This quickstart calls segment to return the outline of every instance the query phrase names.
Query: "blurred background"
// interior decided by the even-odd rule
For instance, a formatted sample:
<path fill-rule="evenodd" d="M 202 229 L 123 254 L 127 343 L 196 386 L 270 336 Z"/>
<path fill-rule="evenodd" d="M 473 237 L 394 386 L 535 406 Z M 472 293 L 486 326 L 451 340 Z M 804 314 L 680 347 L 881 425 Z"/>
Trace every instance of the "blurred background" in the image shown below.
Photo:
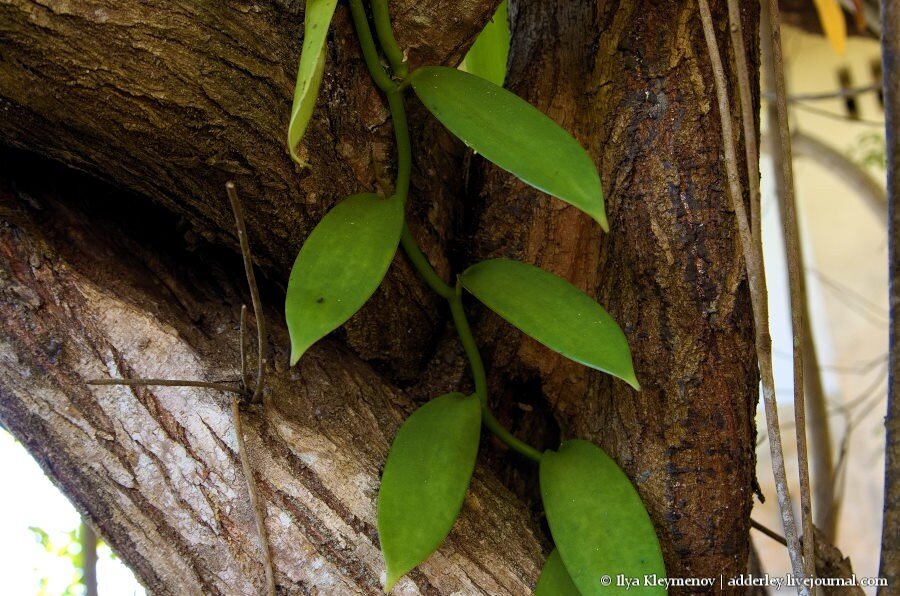
<path fill-rule="evenodd" d="M 50 481 L 24 448 L 6 430 L 0 429 L 0 459 L 4 475 L 9 483 L 0 492 L 0 558 L 3 562 L 3 593 L 12 596 L 38 595 L 45 596 L 144 595 L 144 591 L 131 572 L 93 532 L 90 528 L 82 524 L 81 517 L 67 499 Z"/>
<path fill-rule="evenodd" d="M 788 93 L 796 99 L 790 104 L 798 217 L 801 229 L 811 321 L 828 415 L 834 478 L 812 478 L 812 483 L 832 482 L 835 498 L 833 542 L 851 559 L 857 576 L 878 576 L 884 472 L 884 428 L 888 367 L 888 305 L 884 114 L 880 90 L 882 76 L 880 47 L 877 40 L 850 36 L 841 55 L 825 37 L 786 28 L 783 42 Z M 778 166 L 764 146 L 761 160 L 762 184 L 763 242 L 769 286 L 770 313 L 782 434 L 795 508 L 799 520 L 795 429 L 793 424 L 791 330 L 784 249 L 773 171 Z M 753 519 L 781 533 L 763 411 L 760 403 L 757 422 L 759 431 L 757 476 L 767 503 L 754 505 Z M 790 568 L 785 547 L 755 531 L 752 535 L 766 573 L 784 576 Z M 762 128 L 766 137 L 768 101 L 763 101 Z M 833 96 L 842 89 L 847 96 Z M 812 450 L 812 428 L 808 433 Z"/>

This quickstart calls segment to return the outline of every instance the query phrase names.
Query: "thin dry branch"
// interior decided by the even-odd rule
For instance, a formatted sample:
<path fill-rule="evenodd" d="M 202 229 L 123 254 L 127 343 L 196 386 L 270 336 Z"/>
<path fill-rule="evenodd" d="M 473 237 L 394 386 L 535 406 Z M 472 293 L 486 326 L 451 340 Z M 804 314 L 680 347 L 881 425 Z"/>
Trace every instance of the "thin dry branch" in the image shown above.
<path fill-rule="evenodd" d="M 707 0 L 698 0 L 700 14 L 713 72 L 722 131 L 726 172 L 731 203 L 735 214 L 742 251 L 744 255 L 753 311 L 756 324 L 756 344 L 766 415 L 767 428 L 778 500 L 793 571 L 796 577 L 801 578 L 804 570 L 799 540 L 797 535 L 786 474 L 778 418 L 772 361 L 771 338 L 768 332 L 768 318 L 767 293 L 761 252 L 757 251 L 744 204 L 738 169 L 726 79 L 711 14 Z M 808 595 L 808 589 L 802 586 L 798 589 L 801 594 Z"/>
<path fill-rule="evenodd" d="M 103 386 L 157 386 L 180 387 L 193 387 L 206 388 L 240 395 L 244 395 L 244 390 L 238 387 L 212 382 L 189 380 L 155 379 L 151 378 L 142 379 L 94 379 L 86 381 L 88 385 Z"/>
<path fill-rule="evenodd" d="M 874 83 L 869 85 L 847 88 L 827 92 L 796 94 L 788 95 L 786 99 L 788 103 L 792 103 L 802 101 L 815 101 L 854 97 L 868 93 L 881 91 L 883 87 L 881 83 Z M 774 92 L 763 92 L 762 97 L 767 100 L 775 100 L 776 96 Z"/>
<path fill-rule="evenodd" d="M 257 329 L 258 348 L 257 353 L 257 377 L 256 384 L 252 397 L 253 402 L 259 402 L 264 382 L 266 359 L 266 326 L 257 284 L 255 278 L 251 254 L 242 209 L 234 183 L 229 181 L 226 185 L 226 189 L 234 215 L 236 227 L 252 302 Z"/>
<path fill-rule="evenodd" d="M 260 540 L 260 550 L 262 555 L 266 579 L 266 587 L 268 596 L 274 596 L 276 592 L 275 576 L 268 533 L 265 523 L 265 511 L 259 499 L 255 478 L 244 438 L 242 424 L 240 416 L 240 403 L 237 397 L 232 397 L 231 404 L 233 423 L 236 435 L 236 442 L 240 461 L 254 515 L 257 532 Z M 247 306 L 242 304 L 240 318 L 240 336 L 241 382 L 246 392 L 248 385 L 246 352 Z"/>
<path fill-rule="evenodd" d="M 794 414 L 798 457 L 801 511 L 804 541 L 805 572 L 808 578 L 813 578 L 815 573 L 815 540 L 813 524 L 806 425 L 806 415 L 804 373 L 804 313 L 806 305 L 804 274 L 796 215 L 790 130 L 787 109 L 786 90 L 781 42 L 780 14 L 777 0 L 770 0 L 762 6 L 764 16 L 763 21 L 769 24 L 768 36 L 763 33 L 763 46 L 767 48 L 768 73 L 774 85 L 777 130 L 778 134 L 775 140 L 779 145 L 781 153 L 779 195 L 788 269 L 793 345 Z M 815 587 L 811 587 L 811 594 L 815 594 Z"/>
<path fill-rule="evenodd" d="M 839 508 L 839 502 L 835 500 L 835 471 L 831 425 L 829 418 L 828 405 L 819 365 L 818 353 L 813 334 L 808 297 L 804 286 L 803 291 L 803 317 L 805 322 L 803 338 L 804 362 L 804 374 L 809 422 L 807 426 L 812 448 L 810 460 L 814 475 L 813 495 L 816 507 L 814 522 L 831 542 L 835 540 Z"/>
<path fill-rule="evenodd" d="M 840 507 L 836 489 L 836 476 L 839 469 L 834 463 L 832 433 L 827 400 L 823 386 L 816 345 L 814 340 L 804 275 L 799 277 L 802 285 L 804 326 L 803 343 L 804 385 L 806 392 L 806 409 L 809 419 L 807 430 L 811 447 L 810 456 L 814 482 L 812 488 L 815 507 L 814 523 L 829 540 L 834 540 L 836 533 L 836 524 Z M 877 201 L 877 192 L 881 193 L 882 220 L 886 219 L 884 191 L 861 167 L 819 141 L 802 133 L 793 133 L 792 138 L 793 156 L 805 155 L 814 159 L 838 175 L 859 191 L 859 195 L 877 213 L 877 205 L 871 205 L 872 201 Z M 767 149 L 776 165 L 783 159 L 779 141 L 770 137 L 762 145 L 768 145 Z M 782 199 L 783 176 L 776 174 L 776 193 L 781 206 Z M 770 119 L 774 120 L 774 107 L 770 106 Z M 800 263 L 804 262 L 801 243 Z M 777 125 L 773 124 L 770 129 L 777 130 Z"/>
<path fill-rule="evenodd" d="M 247 340 L 246 336 L 248 323 L 247 318 L 247 308 L 245 304 L 242 304 L 240 318 L 240 353 L 241 375 L 241 382 L 244 389 L 247 390 L 249 386 L 247 371 L 247 359 L 246 354 Z"/>
<path fill-rule="evenodd" d="M 250 501 L 254 515 L 266 577 L 266 592 L 268 596 L 275 596 L 276 588 L 274 570 L 268 533 L 265 523 L 265 512 L 263 504 L 259 500 L 255 478 L 245 442 L 240 415 L 240 404 L 237 397 L 232 397 L 231 406 L 233 422 L 237 443 L 237 449 L 248 491 Z"/>
<path fill-rule="evenodd" d="M 770 529 L 766 526 L 758 522 L 751 518 L 750 522 L 751 528 L 752 528 L 762 533 L 773 540 L 787 547 L 787 542 L 784 537 L 780 535 L 776 532 Z"/>
<path fill-rule="evenodd" d="M 836 517 L 833 505 L 831 441 L 827 416 L 825 398 L 818 370 L 818 362 L 810 326 L 806 323 L 803 330 L 803 341 L 800 353 L 803 357 L 804 376 L 811 399 L 809 403 L 810 416 L 814 424 L 812 435 L 815 449 L 816 487 L 817 503 L 823 513 L 820 524 L 829 538 L 833 537 Z M 751 210 L 751 228 L 758 251 L 762 253 L 761 238 L 761 201 L 758 147 L 749 75 L 739 0 L 728 0 L 731 37 L 735 60 L 744 134 L 744 142 Z M 809 321 L 804 278 L 800 274 L 798 290 L 802 303 L 802 321 Z M 797 243 L 797 265 L 802 271 L 802 253 Z M 784 154 L 779 151 L 776 163 L 787 163 L 789 167 L 792 162 L 783 162 Z M 808 533 L 811 520 L 804 519 L 804 534 Z M 784 176 L 778 176 L 779 188 L 783 188 Z M 774 144 L 780 148 L 780 135 Z M 799 239 L 799 231 L 795 227 L 795 237 Z M 785 193 L 779 191 L 779 198 L 786 197 Z M 778 97 L 776 92 L 768 94 L 773 98 Z M 804 420 L 801 416 L 798 432 Z M 808 560 L 810 546 L 806 547 Z M 789 251 L 789 268 L 792 255 Z M 784 222 L 788 222 L 788 217 L 782 217 Z M 807 560 L 807 571 L 811 567 Z M 779 126 L 771 126 L 774 131 Z"/>
<path fill-rule="evenodd" d="M 751 217 L 750 225 L 757 250 L 761 252 L 761 204 L 759 156 L 753 104 L 742 22 L 738 0 L 728 0 L 728 5 L 731 37 L 735 60 L 744 135 L 745 158 L 747 167 Z"/>
<path fill-rule="evenodd" d="M 275 575 L 267 529 L 265 525 L 265 510 L 258 497 L 255 479 L 245 444 L 240 416 L 240 397 L 246 396 L 249 390 L 248 383 L 246 349 L 247 309 L 245 304 L 241 306 L 239 347 L 241 379 L 239 388 L 220 383 L 191 380 L 149 379 L 94 379 L 86 382 L 90 385 L 105 385 L 195 387 L 207 388 L 232 393 L 231 407 L 237 450 L 248 491 L 260 543 L 260 550 L 266 578 L 266 595 L 272 596 L 276 594 Z M 234 215 L 248 285 L 253 303 L 258 335 L 258 350 L 257 355 L 258 373 L 251 400 L 257 402 L 264 386 L 264 378 L 266 335 L 265 319 L 253 270 L 252 261 L 242 209 L 233 182 L 227 182 L 226 189 Z"/>

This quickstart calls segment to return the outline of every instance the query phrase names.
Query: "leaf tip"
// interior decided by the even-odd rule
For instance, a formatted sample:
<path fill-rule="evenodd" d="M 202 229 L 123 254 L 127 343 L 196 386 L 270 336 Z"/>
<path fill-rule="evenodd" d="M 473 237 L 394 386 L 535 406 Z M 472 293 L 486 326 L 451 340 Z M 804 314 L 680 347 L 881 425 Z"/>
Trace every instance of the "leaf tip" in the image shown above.
<path fill-rule="evenodd" d="M 384 593 L 389 594 L 398 581 L 402 578 L 403 574 L 399 574 L 391 572 L 390 568 L 388 568 L 384 588 Z"/>
<path fill-rule="evenodd" d="M 599 195 L 600 199 L 596 203 L 578 207 L 582 211 L 591 217 L 601 228 L 604 233 L 609 233 L 610 228 L 605 210 L 605 207 L 602 190 L 600 190 Z"/>
<path fill-rule="evenodd" d="M 290 363 L 290 367 L 294 367 L 302 356 L 303 356 L 310 346 L 309 344 L 302 344 L 299 342 L 292 342 L 291 346 Z"/>
<path fill-rule="evenodd" d="M 593 209 L 588 212 L 591 217 L 599 224 L 604 233 L 609 233 L 610 228 L 605 209 L 605 203 L 602 189 L 598 180 L 597 180 L 599 196 L 599 200 Z"/>
<path fill-rule="evenodd" d="M 606 216 L 605 211 L 601 210 L 598 217 L 594 218 L 600 226 L 604 233 L 609 233 L 610 230 L 608 221 Z"/>
<path fill-rule="evenodd" d="M 626 371 L 623 371 L 623 374 L 614 375 L 627 383 L 630 386 L 637 391 L 640 391 L 641 389 L 640 385 L 633 367 L 633 364 L 629 363 L 630 365 Z"/>

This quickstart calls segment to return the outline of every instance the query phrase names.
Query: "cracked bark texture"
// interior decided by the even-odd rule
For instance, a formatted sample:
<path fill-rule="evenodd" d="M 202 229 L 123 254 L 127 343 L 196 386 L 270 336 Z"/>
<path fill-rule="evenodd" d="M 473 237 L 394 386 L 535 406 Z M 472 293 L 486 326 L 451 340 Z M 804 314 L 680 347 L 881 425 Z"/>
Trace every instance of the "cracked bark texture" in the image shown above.
<path fill-rule="evenodd" d="M 337 9 L 320 100 L 302 148 L 312 167 L 301 171 L 289 160 L 283 143 L 301 38 L 301 1 L 199 3 L 181 0 L 121 4 L 105 0 L 0 0 L 0 143 L 34 151 L 122 188 L 102 205 L 115 207 L 102 230 L 86 219 L 96 201 L 34 199 L 4 190 L 2 211 L 0 417 L 156 592 L 251 593 L 262 584 L 251 518 L 234 457 L 225 401 L 209 391 L 84 388 L 85 377 L 111 375 L 235 378 L 241 271 L 235 253 L 215 254 L 236 266 L 224 272 L 174 251 L 186 233 L 194 246 L 236 247 L 222 183 L 234 178 L 243 196 L 254 253 L 269 282 L 270 324 L 280 324 L 280 291 L 302 240 L 337 199 L 362 190 L 389 191 L 394 150 L 387 110 L 365 71 L 344 5 Z M 478 162 L 411 101 L 415 155 L 409 224 L 437 269 L 448 280 L 465 265 L 484 257 L 520 258 L 560 274 L 599 299 L 623 327 L 634 351 L 641 393 L 556 356 L 471 305 L 491 372 L 492 397 L 501 420 L 539 447 L 555 447 L 560 436 L 595 440 L 614 456 L 636 483 L 656 524 L 670 574 L 680 576 L 736 575 L 746 569 L 754 458 L 756 375 L 750 308 L 721 166 L 721 140 L 708 61 L 694 2 L 523 0 L 510 2 L 513 31 L 509 86 L 578 137 L 599 165 L 613 231 L 607 237 L 584 215 Z M 282 588 L 297 593 L 376 593 L 381 569 L 374 534 L 373 500 L 389 439 L 415 402 L 466 384 L 466 370 L 443 307 L 398 256 L 382 289 L 358 315 L 293 371 L 276 369 L 266 409 L 247 412 L 248 443 L 257 467 Z M 533 530 L 527 507 L 534 504 L 534 469 L 496 449 L 483 449 L 485 463 L 453 540 L 402 588 L 409 593 L 526 594 L 536 578 L 546 538 Z M 494 0 L 391 2 L 399 41 L 413 63 L 456 63 L 498 2 Z M 150 231 L 140 194 L 176 215 Z M 729 48 L 724 2 L 713 2 L 722 48 Z M 743 30 L 755 32 L 758 15 L 747 5 Z M 758 65 L 755 39 L 748 34 L 749 64 Z M 280 327 L 271 338 L 279 350 L 288 344 Z M 513 498 L 496 478 L 513 487 L 523 500 Z"/>
<path fill-rule="evenodd" d="M 491 346 L 489 361 L 495 393 L 506 394 L 499 407 L 514 398 L 503 389 L 537 382 L 556 415 L 563 436 L 594 440 L 607 449 L 635 482 L 655 521 L 670 575 L 688 577 L 714 577 L 745 572 L 748 558 L 748 525 L 754 482 L 754 417 L 757 393 L 752 317 L 733 216 L 727 200 L 711 69 L 695 2 L 583 2 L 519 0 L 511 12 L 513 37 L 508 85 L 576 135 L 599 163 L 612 233 L 606 237 L 589 217 L 524 185 L 489 164 L 485 166 L 474 230 L 478 258 L 511 256 L 536 264 L 572 281 L 604 304 L 628 336 L 642 390 L 636 393 L 624 383 L 586 369 L 546 349 L 489 315 L 480 329 L 482 341 Z M 726 2 L 713 3 L 722 48 L 729 48 Z M 756 6 L 744 6 L 744 31 L 757 32 Z M 756 38 L 748 33 L 749 65 L 758 65 Z M 740 130 L 738 102 L 734 102 L 735 130 Z"/>
<path fill-rule="evenodd" d="M 23 179 L 19 162 L 4 169 L 0 191 L 0 419 L 22 442 L 154 594 L 259 594 L 264 584 L 253 517 L 238 459 L 228 397 L 213 391 L 182 388 L 88 387 L 86 379 L 114 376 L 233 380 L 239 377 L 238 318 L 244 294 L 239 267 L 219 267 L 211 254 L 175 251 L 178 235 L 152 229 L 167 222 L 131 204 L 124 212 L 136 218 L 130 225 L 106 218 L 106 211 L 122 215 L 124 194 L 113 192 L 83 213 L 59 201 L 33 179 Z M 341 345 L 324 341 L 293 371 L 277 365 L 266 386 L 265 405 L 244 413 L 245 435 L 265 510 L 280 594 L 381 594 L 383 565 L 377 542 L 375 508 L 378 480 L 391 438 L 415 404 Z M 398 585 L 398 594 L 442 594 L 461 593 L 525 594 L 536 579 L 543 555 L 527 510 L 485 469 L 479 468 L 452 537 L 439 553 Z M 286 363 L 286 331 L 277 314 L 268 313 L 277 363 Z"/>
<path fill-rule="evenodd" d="M 290 160 L 284 143 L 302 37 L 302 2 L 198 2 L 183 0 L 123 4 L 114 0 L 4 0 L 0 4 L 0 134 L 6 143 L 36 151 L 155 199 L 182 216 L 208 241 L 236 243 L 221 189 L 226 180 L 234 180 L 248 204 L 246 226 L 259 245 L 255 256 L 277 282 L 285 284 L 299 246 L 318 220 L 341 198 L 367 190 L 389 191 L 393 142 L 388 110 L 365 69 L 346 6 L 338 6 L 327 50 L 327 66 L 318 105 L 301 150 L 311 167 L 302 170 Z M 367 309 L 344 329 L 351 347 L 368 359 L 386 363 L 398 377 L 412 378 L 433 341 L 438 302 L 408 267 L 397 267 Z M 400 43 L 409 50 L 410 63 L 457 63 L 499 0 L 468 0 L 461 2 L 407 0 L 392 4 Z M 440 140 L 423 143 L 422 149 L 435 148 L 433 160 L 422 158 L 414 196 L 423 196 L 422 221 L 430 242 L 442 243 L 454 208 L 447 191 L 459 185 L 459 146 L 448 152 Z M 419 128 L 437 128 L 431 121 Z"/>

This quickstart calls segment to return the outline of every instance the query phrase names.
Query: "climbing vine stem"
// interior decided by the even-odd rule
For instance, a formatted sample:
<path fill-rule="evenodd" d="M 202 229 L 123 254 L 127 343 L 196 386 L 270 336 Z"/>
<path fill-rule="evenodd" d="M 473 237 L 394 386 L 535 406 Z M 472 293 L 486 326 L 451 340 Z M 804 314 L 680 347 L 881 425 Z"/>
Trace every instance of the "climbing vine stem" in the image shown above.
<path fill-rule="evenodd" d="M 534 461 L 539 462 L 542 454 L 537 450 L 514 436 L 495 418 L 488 405 L 487 377 L 482 359 L 463 308 L 461 292 L 462 288 L 458 283 L 456 289 L 449 301 L 452 317 L 470 365 L 474 379 L 476 392 L 481 403 L 483 424 L 498 438 L 514 450 Z"/>
<path fill-rule="evenodd" d="M 364 60 L 371 77 L 382 92 L 388 94 L 397 87 L 384 70 L 369 26 L 365 8 L 361 0 L 350 0 L 351 14 L 363 54 Z"/>
<path fill-rule="evenodd" d="M 397 147 L 397 174 L 394 193 L 405 201 L 407 197 L 410 184 L 412 159 L 410 138 L 404 100 L 402 92 L 396 86 L 386 93 L 390 109 L 394 128 Z"/>
<path fill-rule="evenodd" d="M 402 51 L 394 37 L 391 25 L 389 9 L 387 0 L 372 0 L 372 4 L 373 19 L 376 32 L 383 50 L 395 75 L 400 78 L 405 78 L 408 74 L 408 68 Z"/>
<path fill-rule="evenodd" d="M 517 438 L 498 421 L 488 406 L 487 378 L 483 362 L 462 305 L 461 286 L 451 287 L 437 274 L 416 242 L 409 227 L 404 223 L 401 238 L 401 244 L 411 263 L 432 290 L 448 301 L 454 323 L 469 362 L 482 411 L 482 422 L 487 429 L 513 450 L 538 463 L 542 455 L 538 450 Z M 403 82 L 395 83 L 385 70 L 378 53 L 362 0 L 350 0 L 351 13 L 361 46 L 365 63 L 376 85 L 386 96 L 391 114 L 397 148 L 397 172 L 394 194 L 405 201 L 409 191 L 412 159 L 411 144 L 403 92 L 406 87 Z M 372 0 L 372 7 L 376 33 L 381 46 L 395 75 L 404 80 L 408 72 L 402 53 L 392 33 L 386 0 Z"/>
<path fill-rule="evenodd" d="M 433 291 L 442 297 L 448 300 L 452 300 L 455 295 L 455 290 L 443 281 L 430 265 L 426 257 L 418 246 L 408 226 L 404 223 L 401 238 L 401 243 L 408 257 L 415 268 Z"/>

